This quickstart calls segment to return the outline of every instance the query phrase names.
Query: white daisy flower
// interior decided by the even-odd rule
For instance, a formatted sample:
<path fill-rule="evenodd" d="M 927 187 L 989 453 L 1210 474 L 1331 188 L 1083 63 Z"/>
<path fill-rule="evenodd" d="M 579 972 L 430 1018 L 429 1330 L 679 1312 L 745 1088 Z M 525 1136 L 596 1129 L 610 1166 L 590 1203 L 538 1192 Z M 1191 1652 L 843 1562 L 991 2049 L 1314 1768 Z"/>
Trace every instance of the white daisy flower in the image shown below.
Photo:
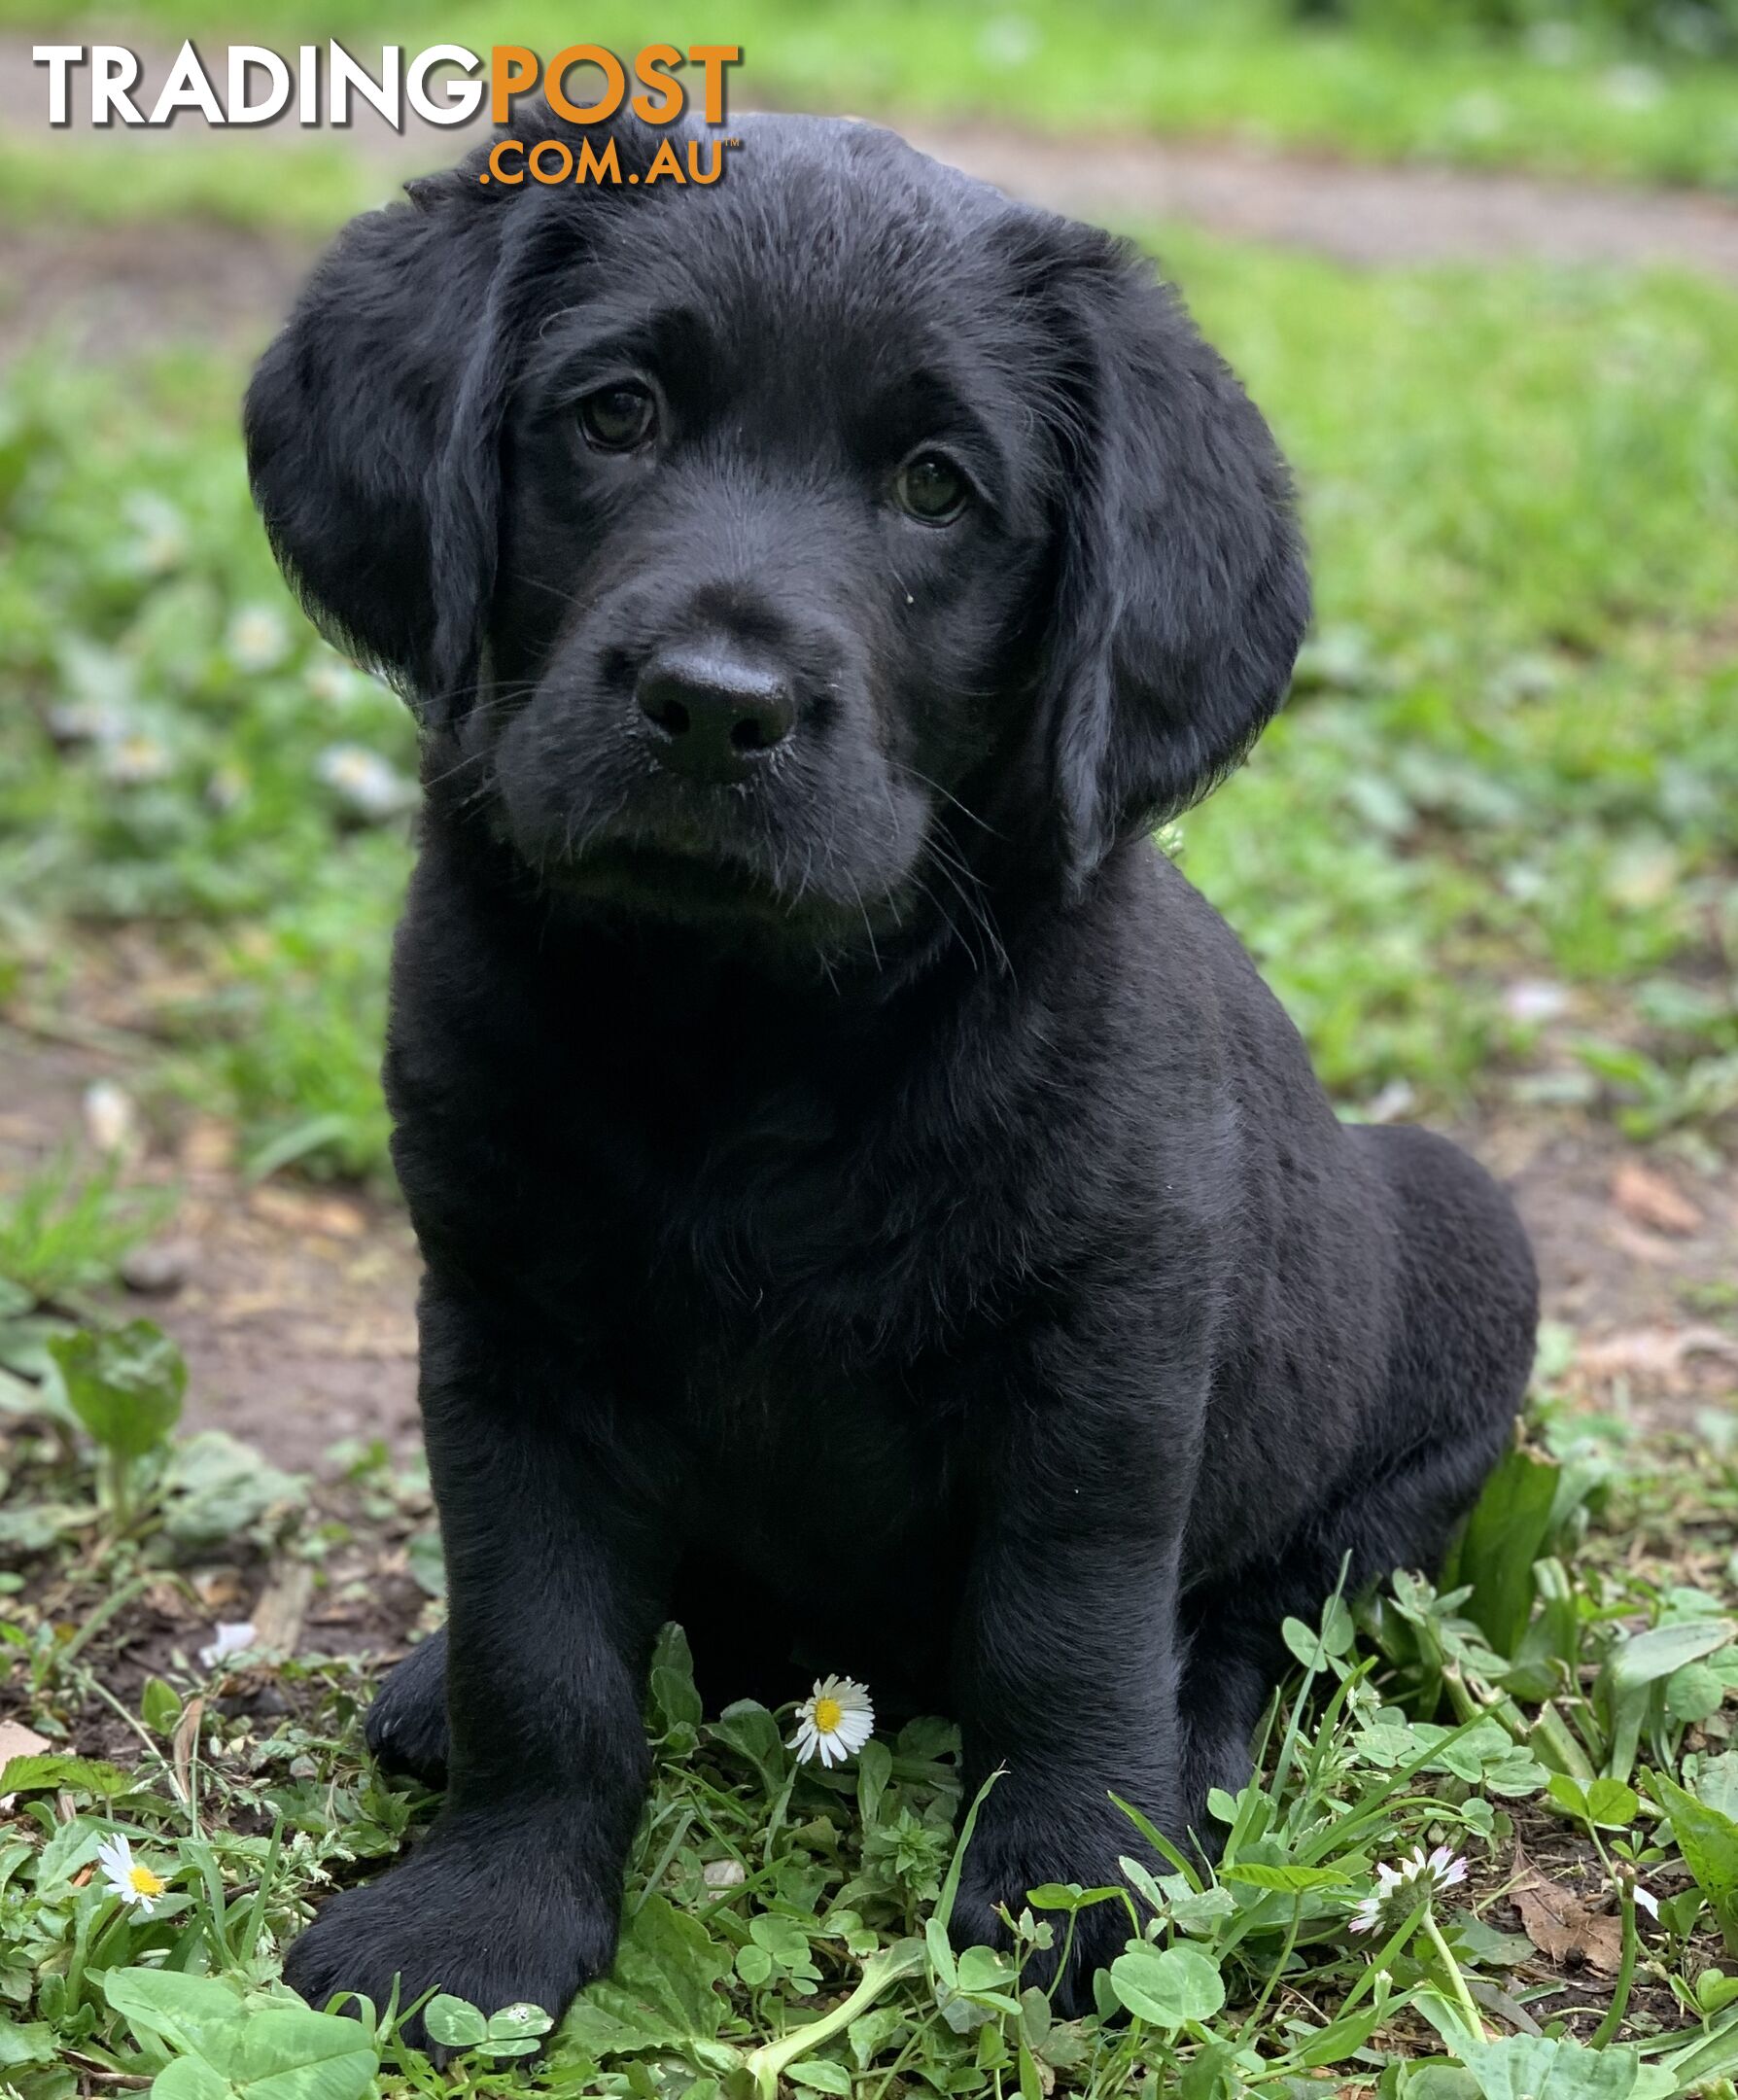
<path fill-rule="evenodd" d="M 134 1862 L 128 1838 L 117 1834 L 97 1848 L 96 1860 L 111 1890 L 126 1906 L 147 1917 L 153 1915 L 156 1902 L 166 1891 L 167 1883 L 148 1869 Z"/>
<path fill-rule="evenodd" d="M 1444 1845 L 1440 1845 L 1427 1857 L 1420 1846 L 1396 1866 L 1378 1864 L 1376 1871 L 1377 1889 L 1353 1907 L 1350 1919 L 1352 1932 L 1369 1934 L 1385 1921 L 1398 1924 L 1414 1908 L 1421 1893 L 1434 1897 L 1467 1878 L 1467 1862 Z"/>
<path fill-rule="evenodd" d="M 165 779 L 173 769 L 169 752 L 158 739 L 141 732 L 126 735 L 103 748 L 102 772 L 111 782 L 125 787 L 148 785 Z"/>
<path fill-rule="evenodd" d="M 874 1732 L 874 1709 L 866 1687 L 849 1678 L 830 1675 L 815 1682 L 811 1697 L 797 1707 L 798 1729 L 788 1744 L 804 1763 L 818 1758 L 825 1768 L 843 1762 L 860 1750 Z"/>
<path fill-rule="evenodd" d="M 229 624 L 226 640 L 228 654 L 237 668 L 247 671 L 262 671 L 270 669 L 284 657 L 290 644 L 285 621 L 269 607 L 250 606 L 238 611 Z"/>

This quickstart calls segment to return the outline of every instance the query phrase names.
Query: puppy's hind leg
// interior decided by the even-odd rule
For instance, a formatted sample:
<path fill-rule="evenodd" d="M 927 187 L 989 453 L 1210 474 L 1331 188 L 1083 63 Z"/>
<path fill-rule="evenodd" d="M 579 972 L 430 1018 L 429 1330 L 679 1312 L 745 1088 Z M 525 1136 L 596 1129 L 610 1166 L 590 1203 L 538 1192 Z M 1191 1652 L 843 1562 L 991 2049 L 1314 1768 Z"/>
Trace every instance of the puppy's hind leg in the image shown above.
<path fill-rule="evenodd" d="M 1314 1628 L 1337 1587 L 1348 1600 L 1367 1592 L 1401 1567 L 1436 1572 L 1456 1522 L 1471 1506 L 1508 1433 L 1513 1403 L 1492 1410 L 1479 1432 L 1423 1446 L 1338 1493 L 1279 1554 L 1202 1587 L 1182 1600 L 1189 1644 L 1178 1704 L 1184 1746 L 1182 1801 L 1197 1841 L 1208 1854 L 1216 1852 L 1225 1833 L 1206 1813 L 1206 1795 L 1215 1786 L 1234 1795 L 1250 1775 L 1252 1735 L 1277 1685 L 1295 1666 L 1280 1630 L 1287 1616 Z"/>
<path fill-rule="evenodd" d="M 405 1773 L 434 1788 L 444 1787 L 448 1758 L 448 1728 L 446 1698 L 447 1632 L 443 1627 L 421 1643 L 392 1669 L 370 1706 L 365 1721 L 365 1739 L 371 1754 L 386 1771 Z"/>

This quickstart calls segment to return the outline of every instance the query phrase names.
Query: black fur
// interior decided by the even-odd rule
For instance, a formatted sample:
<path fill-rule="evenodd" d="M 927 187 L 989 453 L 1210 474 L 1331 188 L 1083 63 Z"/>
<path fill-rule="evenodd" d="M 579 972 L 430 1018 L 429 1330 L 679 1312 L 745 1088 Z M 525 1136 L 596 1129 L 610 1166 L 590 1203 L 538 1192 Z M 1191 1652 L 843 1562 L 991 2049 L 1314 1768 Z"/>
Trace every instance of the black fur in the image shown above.
<path fill-rule="evenodd" d="M 1135 1840 L 1112 1789 L 1186 1843 L 1211 1785 L 1239 1783 L 1289 1611 L 1312 1620 L 1349 1554 L 1354 1586 L 1433 1558 L 1508 1435 L 1533 1348 L 1535 1275 L 1510 1204 L 1470 1159 L 1423 1132 L 1341 1127 L 1292 1027 L 1222 923 L 1147 837 L 1237 759 L 1281 700 L 1307 611 L 1284 463 L 1236 381 L 1136 254 L 1103 233 L 1011 204 L 866 126 L 760 119 L 715 188 L 485 188 L 474 161 L 343 234 L 255 378 L 246 419 L 256 491 L 276 549 L 318 618 L 400 681 L 426 728 L 423 848 L 397 947 L 387 1072 L 399 1170 L 424 1251 L 422 1402 L 452 1593 L 449 1637 L 415 1654 L 380 1696 L 370 1736 L 382 1757 L 447 1779 L 445 1812 L 408 1863 L 329 1904 L 287 1963 L 303 1994 L 445 1987 L 489 2008 L 526 1997 L 557 2009 L 611 1957 L 623 1862 L 646 1782 L 641 1678 L 660 1621 L 682 1618 L 712 1694 L 795 1698 L 816 1667 L 866 1677 L 884 1709 L 939 1707 L 962 1722 L 968 1787 L 999 1764 L 954 1915 L 963 1942 L 996 1937 L 994 1907 L 1045 1879 L 1111 1880 Z M 680 729 L 635 703 L 674 651 L 718 688 L 776 689 L 796 726 L 715 781 L 678 769 Z M 657 434 L 637 451 L 598 452 L 578 434 L 577 400 L 630 382 L 655 396 Z M 921 523 L 892 500 L 901 464 L 934 448 L 975 490 L 957 523 Z M 1084 1916 L 1061 2002 L 1073 2008 L 1120 1933 L 1108 1906 Z M 654 140 L 621 127 L 622 167 L 646 168 Z"/>

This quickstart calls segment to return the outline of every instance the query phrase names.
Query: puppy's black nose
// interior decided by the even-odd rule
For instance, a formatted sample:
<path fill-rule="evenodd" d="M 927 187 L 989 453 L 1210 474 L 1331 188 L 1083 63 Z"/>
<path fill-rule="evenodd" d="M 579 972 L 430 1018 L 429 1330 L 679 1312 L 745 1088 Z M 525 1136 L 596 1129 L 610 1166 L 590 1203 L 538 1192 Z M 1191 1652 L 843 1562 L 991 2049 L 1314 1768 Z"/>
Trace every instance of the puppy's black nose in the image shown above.
<path fill-rule="evenodd" d="M 673 770 L 700 780 L 726 782 L 744 779 L 756 760 L 771 752 L 791 733 L 796 708 L 788 681 L 779 671 L 747 661 L 723 649 L 688 648 L 664 650 L 645 665 L 637 681 L 636 695 L 640 708 L 658 732 L 655 748 L 661 762 Z"/>

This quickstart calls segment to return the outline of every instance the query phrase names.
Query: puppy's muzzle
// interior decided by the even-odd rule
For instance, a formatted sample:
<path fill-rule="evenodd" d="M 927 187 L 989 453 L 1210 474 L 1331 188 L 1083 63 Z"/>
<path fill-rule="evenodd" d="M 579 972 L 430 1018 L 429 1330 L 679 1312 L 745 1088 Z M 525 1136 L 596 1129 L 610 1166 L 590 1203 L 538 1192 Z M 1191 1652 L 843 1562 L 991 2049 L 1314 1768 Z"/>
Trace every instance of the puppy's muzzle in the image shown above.
<path fill-rule="evenodd" d="M 726 784 L 744 781 L 789 737 L 796 721 L 796 702 L 789 677 L 774 666 L 748 657 L 727 646 L 686 646 L 662 649 L 643 667 L 636 682 L 635 697 L 653 733 L 652 748 L 660 763 L 671 771 L 696 781 Z"/>

